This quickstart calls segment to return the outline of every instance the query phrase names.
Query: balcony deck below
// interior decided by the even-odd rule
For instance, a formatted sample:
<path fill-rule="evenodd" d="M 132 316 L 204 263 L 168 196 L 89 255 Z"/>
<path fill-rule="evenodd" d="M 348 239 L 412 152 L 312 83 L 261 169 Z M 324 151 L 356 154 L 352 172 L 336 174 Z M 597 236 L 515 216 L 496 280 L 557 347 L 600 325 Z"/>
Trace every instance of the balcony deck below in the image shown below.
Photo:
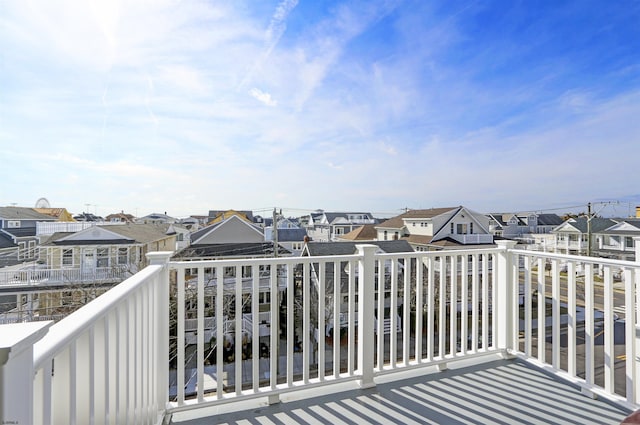
<path fill-rule="evenodd" d="M 450 369 L 439 372 L 434 368 L 401 372 L 376 378 L 376 388 L 358 389 L 355 383 L 338 384 L 282 395 L 280 403 L 268 405 L 265 398 L 175 413 L 171 419 L 172 424 L 192 425 L 217 424 L 285 424 L 293 423 L 336 424 L 390 423 L 403 424 L 528 424 L 619 424 L 630 412 L 601 399 L 592 399 L 582 394 L 577 387 L 555 377 L 521 360 L 498 360 L 490 356 L 486 362 L 471 364 L 457 363 Z"/>

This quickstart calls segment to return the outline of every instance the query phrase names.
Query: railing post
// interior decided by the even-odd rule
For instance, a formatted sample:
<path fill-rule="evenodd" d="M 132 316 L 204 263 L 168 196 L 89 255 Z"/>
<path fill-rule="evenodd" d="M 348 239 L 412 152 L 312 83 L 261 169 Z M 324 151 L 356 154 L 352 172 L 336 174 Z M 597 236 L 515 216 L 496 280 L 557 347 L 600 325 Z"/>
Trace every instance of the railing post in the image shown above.
<path fill-rule="evenodd" d="M 53 322 L 47 321 L 45 322 L 33 322 L 5 325 L 0 325 L 0 424 L 34 424 L 34 379 L 35 375 L 34 366 L 33 345 L 45 335 Z"/>
<path fill-rule="evenodd" d="M 358 367 L 361 378 L 359 384 L 361 388 L 367 388 L 375 386 L 374 379 L 374 359 L 375 297 L 375 254 L 378 247 L 375 245 L 365 244 L 367 245 L 356 245 L 358 252 L 362 257 L 359 261 L 358 286 L 358 328 L 357 339 Z"/>
<path fill-rule="evenodd" d="M 156 310 L 157 315 L 156 319 L 157 343 L 156 351 L 158 368 L 155 372 L 157 377 L 157 386 L 156 390 L 158 407 L 164 413 L 169 402 L 169 312 L 170 308 L 169 303 L 169 262 L 173 252 L 153 252 L 145 254 L 150 265 L 160 265 L 164 267 L 160 274 L 159 283 L 156 294 Z"/>
<path fill-rule="evenodd" d="M 630 294 L 630 296 L 635 298 L 636 309 L 635 312 L 635 347 L 634 345 L 635 353 L 635 370 L 631 378 L 633 381 L 635 403 L 640 403 L 640 364 L 638 364 L 638 353 L 640 353 L 640 315 L 637 310 L 640 303 L 640 270 L 636 269 L 635 271 L 628 274 L 627 277 L 630 277 L 632 281 L 630 285 L 636 293 Z M 635 252 L 634 262 L 640 266 L 640 237 L 633 237 Z"/>
<path fill-rule="evenodd" d="M 495 329 L 497 333 L 495 342 L 497 347 L 503 351 L 503 357 L 507 358 L 511 358 L 509 351 L 515 349 L 515 335 L 517 331 L 514 327 L 513 315 L 517 312 L 517 307 L 513 300 L 518 298 L 513 296 L 513 291 L 516 290 L 513 280 L 512 265 L 512 255 L 510 251 L 516 246 L 516 241 L 504 240 L 496 241 L 500 250 L 497 255 L 497 259 L 495 267 L 497 289 L 496 294 L 497 299 L 493 300 L 493 319 L 497 325 Z"/>

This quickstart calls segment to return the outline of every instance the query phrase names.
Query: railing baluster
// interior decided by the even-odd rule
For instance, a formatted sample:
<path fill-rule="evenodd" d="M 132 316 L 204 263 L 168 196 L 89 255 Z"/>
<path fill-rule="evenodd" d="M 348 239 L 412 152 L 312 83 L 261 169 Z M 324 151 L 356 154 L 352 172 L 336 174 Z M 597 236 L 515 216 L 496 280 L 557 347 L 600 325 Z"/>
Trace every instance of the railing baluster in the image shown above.
<path fill-rule="evenodd" d="M 614 328 L 615 324 L 613 314 L 614 301 L 613 292 L 613 279 L 611 266 L 606 265 L 604 268 L 604 387 L 606 392 L 613 393 L 615 390 L 614 380 L 615 368 L 614 335 Z"/>
<path fill-rule="evenodd" d="M 410 358 L 410 333 L 411 325 L 410 321 L 411 307 L 410 297 L 411 291 L 411 259 L 404 257 L 404 284 L 403 305 L 403 323 L 402 327 L 403 345 L 402 353 L 403 357 L 403 362 L 405 366 L 409 364 Z"/>
<path fill-rule="evenodd" d="M 260 373 L 260 354 L 259 350 L 260 346 L 259 311 L 259 297 L 260 293 L 259 280 L 259 265 L 251 265 L 252 277 L 251 309 L 252 327 L 252 388 L 254 393 L 258 393 L 260 385 L 259 383 Z"/>
<path fill-rule="evenodd" d="M 333 370 L 334 378 L 338 378 L 341 372 L 341 362 L 340 355 L 341 351 L 340 346 L 340 336 L 341 328 L 340 330 L 341 298 L 341 268 L 343 263 L 337 260 L 334 264 L 334 281 L 333 296 L 334 294 L 333 302 L 333 333 L 332 337 L 333 345 Z"/>
<path fill-rule="evenodd" d="M 593 353 L 594 349 L 594 285 L 593 268 L 591 263 L 587 263 L 584 265 L 585 271 L 585 354 L 585 380 L 588 386 L 594 385 L 595 373 L 595 361 Z"/>
<path fill-rule="evenodd" d="M 88 387 L 87 389 L 89 394 L 88 401 L 88 409 L 90 424 L 95 424 L 95 419 L 96 411 L 95 413 L 96 397 L 96 375 L 95 377 L 96 370 L 95 359 L 96 355 L 95 344 L 95 329 L 93 325 L 89 330 L 88 335 Z"/>
<path fill-rule="evenodd" d="M 272 264 L 270 272 L 270 322 L 271 326 L 270 339 L 270 386 L 272 390 L 276 389 L 277 385 L 279 370 L 279 357 L 280 353 L 279 340 L 279 315 L 278 292 L 278 278 L 277 274 L 278 270 L 277 264 Z"/>
<path fill-rule="evenodd" d="M 568 355 L 567 371 L 572 377 L 576 376 L 576 344 L 577 340 L 576 335 L 576 266 L 574 261 L 569 261 L 567 265 L 567 284 L 568 310 L 567 317 L 568 321 L 567 334 L 568 347 L 567 351 Z"/>
<path fill-rule="evenodd" d="M 185 313 L 185 275 L 186 271 L 183 269 L 179 269 L 177 275 L 177 292 L 176 297 L 177 301 L 176 310 L 176 325 L 177 329 L 176 336 L 176 353 L 177 357 L 176 362 L 176 370 L 177 376 L 176 380 L 177 400 L 178 405 L 183 405 L 185 400 Z"/>
<path fill-rule="evenodd" d="M 457 293 L 458 282 L 457 269 L 458 255 L 453 255 L 449 257 L 451 263 L 450 284 L 450 300 L 449 305 L 450 309 L 449 316 L 450 341 L 449 354 L 455 356 L 457 352 L 457 306 L 458 292 Z"/>
<path fill-rule="evenodd" d="M 356 263 L 353 259 L 348 262 L 348 268 L 349 272 L 348 281 L 349 286 L 348 301 L 348 356 L 347 367 L 349 376 L 353 376 L 355 369 L 355 358 L 356 354 L 355 349 L 355 322 L 357 317 L 355 309 L 356 305 L 356 282 L 355 275 L 358 268 Z"/>
<path fill-rule="evenodd" d="M 235 350 L 234 358 L 235 372 L 235 392 L 237 396 L 241 395 L 243 387 L 243 378 L 242 374 L 243 370 L 243 357 L 242 353 L 244 333 L 243 326 L 243 294 L 242 267 L 238 265 L 235 268 Z"/>
<path fill-rule="evenodd" d="M 532 261 L 530 256 L 524 256 L 524 298 L 523 303 L 524 301 L 524 351 L 527 356 L 532 356 L 532 284 L 531 280 L 532 274 Z"/>
<path fill-rule="evenodd" d="M 381 371 L 384 367 L 384 357 L 385 335 L 384 325 L 386 320 L 385 309 L 385 283 L 384 260 L 377 259 L 376 263 L 378 271 L 377 276 L 377 352 L 377 369 Z"/>
<path fill-rule="evenodd" d="M 461 351 L 463 355 L 467 353 L 468 339 L 468 311 L 469 307 L 468 296 L 468 288 L 469 284 L 468 275 L 468 255 L 466 254 L 460 257 L 461 261 L 461 292 L 460 296 L 461 312 L 460 329 L 461 327 L 460 340 Z"/>
<path fill-rule="evenodd" d="M 423 260 L 420 256 L 415 259 L 416 275 L 416 279 L 415 283 L 416 287 L 416 306 L 415 337 L 415 358 L 418 363 L 423 363 L 423 325 L 424 317 L 423 306 L 424 302 L 423 267 Z"/>
<path fill-rule="evenodd" d="M 560 369 L 560 293 L 559 270 L 557 259 L 553 259 L 552 262 L 552 337 L 552 366 L 556 369 Z"/>
<path fill-rule="evenodd" d="M 433 359 L 435 348 L 434 344 L 435 320 L 435 312 L 434 289 L 435 273 L 434 268 L 436 263 L 433 256 L 428 256 L 428 277 L 427 282 L 428 286 L 427 291 L 427 311 L 428 317 L 427 328 L 427 361 L 431 362 Z"/>
<path fill-rule="evenodd" d="M 545 260 L 539 257 L 538 262 L 538 279 L 537 316 L 537 330 L 538 360 L 545 363 L 546 353 L 546 291 L 545 268 Z"/>
<path fill-rule="evenodd" d="M 626 400 L 633 404 L 637 402 L 638 396 L 636 392 L 636 385 L 634 382 L 637 377 L 636 368 L 637 368 L 636 335 L 636 310 L 637 306 L 635 304 L 637 287 L 635 283 L 633 270 L 626 268 L 623 273 L 625 288 L 625 361 L 626 371 L 625 375 L 626 391 Z"/>
<path fill-rule="evenodd" d="M 69 417 L 71 425 L 77 425 L 77 353 L 77 344 L 75 340 L 70 344 L 69 351 L 68 365 L 69 375 Z"/>
<path fill-rule="evenodd" d="M 479 331 L 478 320 L 479 322 L 479 299 L 478 295 L 479 285 L 479 275 L 478 254 L 472 254 L 472 293 L 471 297 L 472 311 L 472 319 L 471 342 L 471 351 L 477 353 L 479 341 L 478 337 Z"/>
<path fill-rule="evenodd" d="M 196 298 L 197 306 L 196 315 L 197 319 L 196 332 L 196 378 L 197 398 L 198 402 L 202 402 L 204 399 L 204 279 L 205 271 L 203 267 L 198 268 L 197 287 L 197 300 Z"/>
<path fill-rule="evenodd" d="M 290 388 L 293 384 L 294 376 L 294 349 L 293 345 L 295 336 L 294 328 L 295 324 L 294 303 L 295 290 L 294 285 L 293 264 L 287 264 L 287 271 L 286 295 L 287 301 L 287 315 L 286 313 L 287 320 L 286 324 L 287 334 L 287 384 Z"/>
<path fill-rule="evenodd" d="M 482 318 L 481 322 L 482 324 L 482 343 L 481 345 L 483 350 L 487 350 L 489 342 L 488 336 L 489 328 L 489 285 L 488 278 L 489 271 L 488 262 L 489 254 L 482 254 L 482 276 L 481 283 L 482 305 L 481 304 Z"/>
<path fill-rule="evenodd" d="M 225 339 L 224 330 L 224 307 L 224 268 L 218 265 L 215 269 L 215 282 L 216 294 L 215 305 L 216 333 L 215 331 L 216 339 L 216 399 L 222 399 L 224 391 L 224 381 L 225 375 L 224 360 L 223 356 L 224 352 Z M 199 273 L 204 271 L 202 268 Z"/>
<path fill-rule="evenodd" d="M 320 267 L 318 287 L 318 311 L 317 315 L 318 319 L 317 327 L 318 341 L 318 377 L 321 382 L 325 380 L 325 341 L 324 334 L 325 312 L 326 273 L 325 272 L 327 267 L 330 267 L 331 263 L 323 262 Z M 292 345 L 294 341 L 290 341 Z M 293 359 L 292 355 L 289 359 Z"/>
<path fill-rule="evenodd" d="M 395 368 L 397 360 L 397 313 L 398 309 L 397 305 L 398 285 L 398 271 L 397 262 L 394 258 L 390 260 L 391 282 L 391 290 L 390 297 L 391 295 L 390 312 L 390 364 L 391 368 Z"/>
<path fill-rule="evenodd" d="M 310 320 L 310 286 L 311 282 L 310 275 L 310 267 L 309 263 L 305 263 L 303 267 L 304 272 L 303 287 L 303 325 L 302 336 L 303 350 L 302 348 L 303 356 L 303 382 L 307 384 L 310 378 L 309 373 L 310 375 L 309 355 L 311 347 L 309 339 L 310 337 L 310 328 L 309 324 Z M 320 263 L 317 267 L 321 267 Z"/>

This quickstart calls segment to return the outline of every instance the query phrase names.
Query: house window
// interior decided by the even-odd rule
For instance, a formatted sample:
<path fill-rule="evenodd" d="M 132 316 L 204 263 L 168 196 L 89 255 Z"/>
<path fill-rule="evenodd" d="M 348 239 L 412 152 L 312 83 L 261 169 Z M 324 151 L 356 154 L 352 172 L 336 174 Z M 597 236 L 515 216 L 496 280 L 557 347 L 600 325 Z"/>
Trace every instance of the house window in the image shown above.
<path fill-rule="evenodd" d="M 109 249 L 107 248 L 98 248 L 97 251 L 97 267 L 109 267 Z"/>
<path fill-rule="evenodd" d="M 454 234 L 454 230 L 455 230 L 453 221 L 450 226 L 450 233 L 453 234 Z"/>
<path fill-rule="evenodd" d="M 388 238 L 388 233 L 385 229 L 383 236 L 384 240 L 387 240 Z"/>
<path fill-rule="evenodd" d="M 634 246 L 633 238 L 631 237 L 626 237 L 626 247 L 629 248 L 633 248 Z"/>
<path fill-rule="evenodd" d="M 9 220 L 7 223 L 7 228 L 20 228 L 21 226 L 21 222 L 18 220 Z"/>
<path fill-rule="evenodd" d="M 117 261 L 119 265 L 126 265 L 128 261 L 128 252 L 127 248 L 123 248 L 122 247 L 118 248 L 118 254 Z"/>
<path fill-rule="evenodd" d="M 461 223 L 457 224 L 457 234 L 467 234 L 467 224 L 465 223 Z"/>
<path fill-rule="evenodd" d="M 471 234 L 475 233 L 473 231 L 473 223 L 470 223 L 469 226 L 469 231 L 470 229 L 469 233 Z"/>
<path fill-rule="evenodd" d="M 62 254 L 62 266 L 73 266 L 73 250 L 71 249 L 63 249 Z"/>

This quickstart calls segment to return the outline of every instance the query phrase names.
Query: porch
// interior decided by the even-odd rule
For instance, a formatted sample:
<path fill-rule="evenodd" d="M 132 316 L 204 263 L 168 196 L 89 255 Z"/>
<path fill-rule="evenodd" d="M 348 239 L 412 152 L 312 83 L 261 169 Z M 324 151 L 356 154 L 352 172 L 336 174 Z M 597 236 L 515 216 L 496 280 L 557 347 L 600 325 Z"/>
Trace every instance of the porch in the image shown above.
<path fill-rule="evenodd" d="M 377 255 L 377 246 L 361 245 L 353 255 L 341 256 L 183 262 L 169 262 L 170 253 L 148 253 L 151 265 L 60 322 L 0 326 L 1 420 L 32 424 L 91 423 L 234 422 L 263 415 L 265 421 L 356 422 L 363 418 L 373 422 L 494 423 L 616 423 L 639 406 L 637 328 L 639 263 L 517 250 L 506 240 L 496 248 Z M 185 335 L 190 320 L 195 320 L 195 335 Z M 345 331 L 327 335 L 328 324 Z M 265 301 L 268 314 L 268 332 L 264 332 Z M 214 321 L 211 339 L 204 324 Z M 253 293 L 270 295 L 260 301 Z M 303 395 L 314 398 L 297 402 Z M 270 276 L 265 289 L 263 277 Z M 346 313 L 347 325 L 340 324 Z"/>

